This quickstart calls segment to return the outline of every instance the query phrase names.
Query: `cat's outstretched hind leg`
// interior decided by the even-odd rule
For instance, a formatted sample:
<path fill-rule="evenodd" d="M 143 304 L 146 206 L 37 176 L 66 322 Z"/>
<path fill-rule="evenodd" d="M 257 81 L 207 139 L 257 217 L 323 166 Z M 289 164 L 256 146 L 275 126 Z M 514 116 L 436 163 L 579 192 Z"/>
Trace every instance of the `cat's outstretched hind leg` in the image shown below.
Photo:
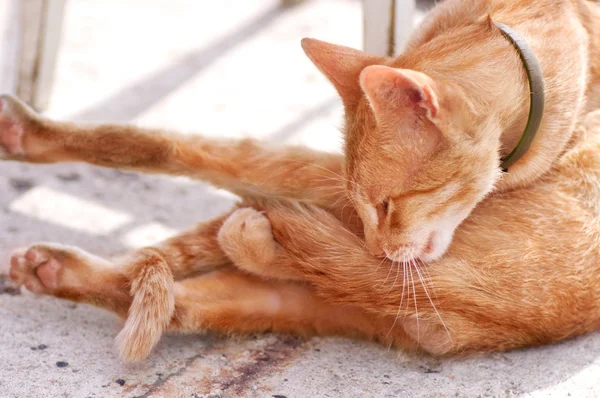
<path fill-rule="evenodd" d="M 46 294 L 79 302 L 85 302 L 108 309 L 127 319 L 124 327 L 117 338 L 117 345 L 122 359 L 135 360 L 145 358 L 159 339 L 163 331 L 170 323 L 174 310 L 173 277 L 167 264 L 158 251 L 151 249 L 143 249 L 133 254 L 122 267 L 116 267 L 111 263 L 76 248 L 53 244 L 37 244 L 26 249 L 18 250 L 11 256 L 10 278 L 18 285 L 24 285 L 30 290 L 39 294 Z"/>
<path fill-rule="evenodd" d="M 231 264 L 230 260 L 222 250 L 217 240 L 217 234 L 228 214 L 200 224 L 189 230 L 154 246 L 138 250 L 123 258 L 112 262 L 99 258 L 74 247 L 54 244 L 39 244 L 14 252 L 11 259 L 10 278 L 18 285 L 24 285 L 35 293 L 52 295 L 76 301 L 85 302 L 108 309 L 123 317 L 127 316 L 127 321 L 117 340 L 121 356 L 127 359 L 140 359 L 148 354 L 170 321 L 174 308 L 173 288 L 174 280 L 186 278 L 195 274 L 208 272 Z"/>
<path fill-rule="evenodd" d="M 275 147 L 253 140 L 219 140 L 123 125 L 104 124 L 100 125 L 84 125 L 54 121 L 41 117 L 19 100 L 4 94 L 0 99 L 0 158 L 38 163 L 72 162 L 85 162 L 100 166 L 145 172 L 187 176 L 205 181 L 243 196 L 291 197 L 326 206 L 344 200 L 342 169 L 343 156 L 297 147 Z"/>
<path fill-rule="evenodd" d="M 328 303 L 316 295 L 309 285 L 290 281 L 265 279 L 231 267 L 226 268 L 173 283 L 162 271 L 165 265 L 160 256 L 148 250 L 136 253 L 123 267 L 116 267 L 111 263 L 74 248 L 65 246 L 44 244 L 17 251 L 12 256 L 11 278 L 18 284 L 23 284 L 35 292 L 92 304 L 110 310 L 127 319 L 125 327 L 117 339 L 119 354 L 125 360 L 138 360 L 146 357 L 164 329 L 188 332 L 214 331 L 227 334 L 241 334 L 271 331 L 296 334 L 302 336 L 334 334 L 378 339 L 390 344 L 399 343 L 397 334 L 383 336 L 380 331 L 394 328 L 393 319 L 371 315 L 358 308 Z M 410 339 L 401 334 L 403 345 L 410 346 Z"/>

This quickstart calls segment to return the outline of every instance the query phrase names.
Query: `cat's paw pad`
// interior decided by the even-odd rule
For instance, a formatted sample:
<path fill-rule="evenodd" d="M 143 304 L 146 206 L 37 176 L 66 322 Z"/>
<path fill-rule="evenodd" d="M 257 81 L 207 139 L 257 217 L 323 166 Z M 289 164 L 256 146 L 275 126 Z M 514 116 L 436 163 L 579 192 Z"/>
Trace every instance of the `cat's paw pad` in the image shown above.
<path fill-rule="evenodd" d="M 13 157 L 18 157 L 25 154 L 23 143 L 24 128 L 22 123 L 23 113 L 23 105 L 17 100 L 11 96 L 3 94 L 0 98 L 0 157 L 6 156 Z"/>
<path fill-rule="evenodd" d="M 224 251 L 235 261 L 247 262 L 243 260 L 249 260 L 253 262 L 270 262 L 276 255 L 278 249 L 278 245 L 273 236 L 271 223 L 264 213 L 251 208 L 241 208 L 232 213 L 224 223 L 219 232 L 218 237 L 219 242 Z"/>
<path fill-rule="evenodd" d="M 9 275 L 13 283 L 19 286 L 25 285 L 27 289 L 35 293 L 45 293 L 58 287 L 58 278 L 59 272 L 63 266 L 57 257 L 53 255 L 52 250 L 41 245 L 36 245 L 26 249 L 18 249 L 11 254 Z"/>

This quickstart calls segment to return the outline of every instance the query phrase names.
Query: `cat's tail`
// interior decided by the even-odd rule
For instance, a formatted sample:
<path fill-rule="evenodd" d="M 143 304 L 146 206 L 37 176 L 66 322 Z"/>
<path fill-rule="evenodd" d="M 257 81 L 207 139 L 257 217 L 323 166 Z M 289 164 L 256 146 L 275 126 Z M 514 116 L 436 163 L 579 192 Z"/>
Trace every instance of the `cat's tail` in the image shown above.
<path fill-rule="evenodd" d="M 173 316 L 175 308 L 174 289 L 174 279 L 168 264 L 158 251 L 151 249 L 145 249 L 136 253 L 137 258 L 131 262 L 132 266 L 129 272 L 131 276 L 131 282 L 130 291 L 133 298 L 125 324 L 122 330 L 116 338 L 116 345 L 121 358 L 127 361 L 135 361 L 145 359 L 159 340 L 163 332 L 168 326 Z"/>

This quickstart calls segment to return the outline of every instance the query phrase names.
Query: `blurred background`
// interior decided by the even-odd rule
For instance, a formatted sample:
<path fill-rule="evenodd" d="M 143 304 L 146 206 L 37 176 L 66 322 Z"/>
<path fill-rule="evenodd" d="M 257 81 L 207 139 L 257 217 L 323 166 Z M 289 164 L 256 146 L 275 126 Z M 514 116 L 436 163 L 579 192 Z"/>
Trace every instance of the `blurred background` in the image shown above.
<path fill-rule="evenodd" d="M 281 144 L 300 144 L 328 151 L 340 151 L 342 108 L 334 90 L 301 51 L 300 38 L 311 37 L 356 48 L 363 48 L 366 13 L 371 12 L 367 25 L 385 36 L 388 24 L 380 4 L 396 3 L 400 32 L 409 32 L 434 1 L 417 1 L 417 9 L 409 15 L 401 12 L 412 8 L 412 0 L 307 0 L 301 1 L 249 0 L 0 0 L 0 91 L 18 92 L 51 118 L 74 121 L 131 123 L 217 137 L 255 137 Z M 113 339 L 122 324 L 113 315 L 95 308 L 13 290 L 0 274 L 0 397 L 62 396 L 67 397 L 363 397 L 472 396 L 563 396 L 574 391 L 598 392 L 595 354 L 600 348 L 600 339 L 595 335 L 553 347 L 465 359 L 439 360 L 406 356 L 375 345 L 343 339 L 314 339 L 304 342 L 279 336 L 229 340 L 216 337 L 166 336 L 148 361 L 136 365 L 120 364 L 113 348 Z M 79 164 L 34 165 L 0 162 L 0 252 L 39 241 L 54 241 L 78 246 L 101 256 L 109 256 L 163 239 L 194 223 L 215 216 L 231 207 L 235 197 L 200 182 L 179 178 L 140 175 Z M 61 28 L 49 29 L 50 21 Z"/>

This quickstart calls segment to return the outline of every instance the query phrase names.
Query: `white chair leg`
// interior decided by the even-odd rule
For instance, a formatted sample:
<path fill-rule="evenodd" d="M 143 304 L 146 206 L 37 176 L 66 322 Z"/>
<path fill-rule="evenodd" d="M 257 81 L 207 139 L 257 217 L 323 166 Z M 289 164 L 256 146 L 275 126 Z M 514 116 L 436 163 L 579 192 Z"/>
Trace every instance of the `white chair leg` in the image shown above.
<path fill-rule="evenodd" d="M 51 91 L 59 46 L 64 10 L 66 0 L 20 0 L 21 8 L 21 21 L 19 54 L 20 52 L 18 81 L 17 88 L 17 95 L 37 110 L 43 110 L 47 105 Z"/>
<path fill-rule="evenodd" d="M 392 56 L 400 53 L 412 29 L 416 5 L 416 0 L 363 0 L 364 30 L 364 50 L 375 55 L 385 55 Z"/>
<path fill-rule="evenodd" d="M 19 0 L 6 0 L 0 2 L 0 52 L 1 56 L 0 61 L 0 93 L 6 93 L 15 94 L 17 85 L 19 46 L 18 34 L 20 27 L 20 22 L 19 13 L 20 9 Z"/>

